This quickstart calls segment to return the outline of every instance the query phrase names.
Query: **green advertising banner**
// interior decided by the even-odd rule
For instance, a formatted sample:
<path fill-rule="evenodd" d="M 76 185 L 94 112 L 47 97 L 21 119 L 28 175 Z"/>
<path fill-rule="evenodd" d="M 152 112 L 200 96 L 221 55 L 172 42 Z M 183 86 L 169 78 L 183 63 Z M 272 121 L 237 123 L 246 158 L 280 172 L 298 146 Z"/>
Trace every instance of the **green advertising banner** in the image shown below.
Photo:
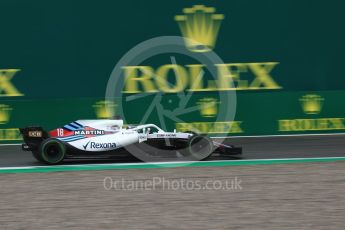
<path fill-rule="evenodd" d="M 127 124 L 154 123 L 165 129 L 183 131 L 194 130 L 214 136 L 236 136 L 273 135 L 345 132 L 345 80 L 342 62 L 345 51 L 345 32 L 341 29 L 345 20 L 343 12 L 345 3 L 338 1 L 325 2 L 288 0 L 284 1 L 265 0 L 259 1 L 246 0 L 212 1 L 134 1 L 67 1 L 49 2 L 41 0 L 31 1 L 1 0 L 0 5 L 2 12 L 0 16 L 1 35 L 0 39 L 0 143 L 11 143 L 21 141 L 18 128 L 30 125 L 40 125 L 49 130 L 78 119 L 110 118 L 116 115 L 122 116 Z"/>
<path fill-rule="evenodd" d="M 275 135 L 319 133 L 345 132 L 345 117 L 342 109 L 345 105 L 345 101 L 340 99 L 345 97 L 345 91 L 319 91 L 317 92 L 295 92 L 273 93 L 256 93 L 242 94 L 238 96 L 238 105 L 252 105 L 250 106 L 238 106 L 235 119 L 230 121 L 222 120 L 214 120 L 218 112 L 219 104 L 210 92 L 204 95 L 208 97 L 193 97 L 189 102 L 197 107 L 195 111 L 179 116 L 177 122 L 166 118 L 160 124 L 166 129 L 171 130 L 175 129 L 182 132 L 193 130 L 203 133 L 208 133 L 212 136 L 236 136 L 259 135 Z M 10 143 L 20 141 L 19 127 L 39 125 L 48 130 L 56 128 L 77 119 L 107 119 L 118 113 L 116 103 L 103 101 L 103 98 L 93 99 L 73 99 L 67 100 L 63 99 L 45 100 L 21 100 L 3 101 L 0 105 L 0 138 L 2 143 Z M 125 112 L 125 120 L 127 124 L 138 124 L 144 115 L 141 111 L 147 111 L 147 105 L 151 102 L 152 98 L 145 98 L 138 100 L 134 100 L 126 105 L 130 113 Z M 159 104 L 165 108 L 163 114 L 168 114 L 169 109 L 175 109 L 175 104 L 179 98 L 171 94 L 168 98 L 164 98 Z M 155 123 L 160 122 L 157 113 L 153 113 L 147 118 L 146 123 Z M 106 108 L 114 108 L 110 111 Z"/>

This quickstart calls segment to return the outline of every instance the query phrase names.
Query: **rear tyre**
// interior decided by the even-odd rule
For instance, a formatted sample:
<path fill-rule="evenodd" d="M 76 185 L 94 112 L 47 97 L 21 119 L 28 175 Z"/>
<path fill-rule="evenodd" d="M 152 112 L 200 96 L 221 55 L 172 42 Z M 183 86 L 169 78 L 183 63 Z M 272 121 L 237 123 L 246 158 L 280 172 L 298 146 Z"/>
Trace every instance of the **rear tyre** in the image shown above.
<path fill-rule="evenodd" d="M 214 150 L 214 146 L 212 140 L 209 138 L 205 136 L 195 135 L 197 136 L 193 136 L 189 141 L 187 150 L 189 156 L 190 155 L 193 159 L 198 160 L 202 160 L 208 157 L 212 154 Z"/>
<path fill-rule="evenodd" d="M 39 156 L 44 163 L 52 165 L 61 163 L 64 159 L 66 154 L 66 148 L 64 144 L 60 141 L 56 139 L 52 138 L 50 138 L 43 141 L 40 147 Z"/>
<path fill-rule="evenodd" d="M 43 160 L 42 159 L 39 151 L 35 150 L 36 151 L 32 151 L 32 154 L 35 159 L 41 162 L 43 162 Z"/>

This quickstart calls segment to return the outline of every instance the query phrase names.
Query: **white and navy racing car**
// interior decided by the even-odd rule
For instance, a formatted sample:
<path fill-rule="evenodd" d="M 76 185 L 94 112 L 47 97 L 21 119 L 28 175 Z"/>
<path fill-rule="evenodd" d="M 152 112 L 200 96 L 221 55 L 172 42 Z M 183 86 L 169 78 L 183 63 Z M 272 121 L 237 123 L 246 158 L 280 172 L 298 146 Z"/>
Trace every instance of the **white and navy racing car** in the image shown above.
<path fill-rule="evenodd" d="M 21 145 L 24 151 L 31 151 L 34 157 L 39 161 L 49 164 L 60 164 L 64 159 L 77 158 L 106 158 L 120 156 L 133 156 L 138 159 L 143 161 L 176 160 L 202 160 L 207 158 L 214 153 L 218 153 L 224 155 L 238 155 L 242 153 L 242 149 L 231 145 L 227 145 L 216 142 L 205 136 L 199 135 L 193 132 L 166 132 L 154 124 L 149 124 L 124 127 L 122 119 L 103 119 L 99 120 L 77 120 L 47 133 L 42 127 L 28 127 L 19 129 L 22 135 L 25 143 Z"/>

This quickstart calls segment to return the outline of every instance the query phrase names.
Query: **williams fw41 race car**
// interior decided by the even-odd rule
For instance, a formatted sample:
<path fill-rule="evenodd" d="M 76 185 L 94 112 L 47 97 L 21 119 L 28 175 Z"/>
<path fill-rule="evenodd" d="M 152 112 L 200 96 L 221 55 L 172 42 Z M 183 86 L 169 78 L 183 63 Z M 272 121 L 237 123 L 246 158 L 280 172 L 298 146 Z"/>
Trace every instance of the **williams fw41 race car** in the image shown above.
<path fill-rule="evenodd" d="M 21 145 L 24 151 L 31 151 L 34 157 L 39 161 L 49 164 L 60 164 L 64 159 L 103 158 L 111 158 L 121 156 L 133 156 L 139 160 L 148 162 L 178 160 L 188 161 L 203 160 L 215 153 L 226 156 L 234 155 L 238 155 L 242 153 L 242 149 L 231 145 L 227 145 L 216 142 L 207 137 L 191 132 L 166 132 L 160 128 L 153 124 L 149 124 L 123 127 L 123 120 L 100 120 L 78 120 L 62 127 L 53 130 L 48 133 L 40 127 L 28 127 L 19 129 L 22 135 L 25 143 Z"/>

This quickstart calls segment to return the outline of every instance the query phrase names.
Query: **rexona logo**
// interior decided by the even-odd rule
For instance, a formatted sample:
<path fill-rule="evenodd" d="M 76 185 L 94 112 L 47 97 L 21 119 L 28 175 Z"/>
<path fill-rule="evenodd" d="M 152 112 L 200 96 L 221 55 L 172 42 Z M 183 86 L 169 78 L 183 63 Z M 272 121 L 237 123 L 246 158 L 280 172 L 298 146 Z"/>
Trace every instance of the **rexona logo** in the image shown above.
<path fill-rule="evenodd" d="M 283 132 L 306 131 L 324 131 L 341 130 L 345 130 L 345 118 L 317 118 L 313 117 L 308 119 L 289 119 L 278 120 L 279 131 Z M 301 104 L 302 110 L 305 114 L 312 116 L 319 115 L 322 111 L 323 105 L 326 100 L 319 95 L 315 94 L 308 94 L 303 96 L 298 100 Z"/>
<path fill-rule="evenodd" d="M 89 141 L 87 144 L 83 145 L 83 148 L 86 150 L 89 145 L 89 149 L 111 149 L 116 148 L 116 143 L 110 143 L 112 142 L 107 143 L 103 143 L 91 142 Z"/>
<path fill-rule="evenodd" d="M 21 70 L 18 69 L 0 69 L 0 96 L 23 96 L 23 95 L 14 85 L 11 81 L 15 74 Z"/>
<path fill-rule="evenodd" d="M 202 63 L 191 63 L 183 65 L 179 65 L 175 63 L 164 64 L 155 68 L 151 66 L 122 66 L 125 79 L 124 93 L 160 92 L 169 93 L 176 93 L 184 91 L 200 92 L 207 91 L 247 90 L 273 90 L 282 88 L 274 78 L 272 74 L 279 62 L 273 61 L 269 62 L 231 63 L 220 63 L 214 65 L 217 71 L 215 80 L 208 80 L 203 74 L 207 68 Z M 216 47 L 216 42 L 219 34 L 221 23 L 226 17 L 222 14 L 216 13 L 215 7 L 207 7 L 203 5 L 196 5 L 192 7 L 183 9 L 183 15 L 176 15 L 174 19 L 177 23 L 185 40 L 185 44 L 187 49 L 193 52 L 209 52 Z M 168 81 L 174 75 L 177 82 L 173 84 Z M 234 86 L 231 86 L 230 79 L 234 81 Z M 231 28 L 225 28 L 226 31 Z"/>

